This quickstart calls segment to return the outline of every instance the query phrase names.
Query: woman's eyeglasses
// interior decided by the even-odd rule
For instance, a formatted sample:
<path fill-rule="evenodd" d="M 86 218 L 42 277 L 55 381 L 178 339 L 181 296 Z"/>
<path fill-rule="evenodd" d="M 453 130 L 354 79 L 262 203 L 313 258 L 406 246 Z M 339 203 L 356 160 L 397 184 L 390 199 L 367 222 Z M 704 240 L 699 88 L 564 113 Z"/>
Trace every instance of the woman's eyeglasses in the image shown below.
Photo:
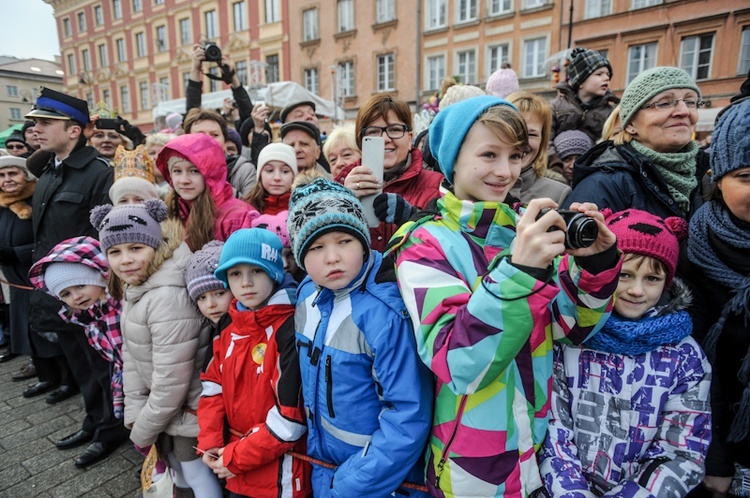
<path fill-rule="evenodd" d="M 691 97 L 686 99 L 664 99 L 654 103 L 645 104 L 641 106 L 641 109 L 653 108 L 657 110 L 666 110 L 676 108 L 679 103 L 683 102 L 687 108 L 691 110 L 696 109 L 700 109 L 706 103 Z"/>
<path fill-rule="evenodd" d="M 379 137 L 385 132 L 388 137 L 394 140 L 404 137 L 405 133 L 411 129 L 403 124 L 393 124 L 386 127 L 371 126 L 363 128 L 361 135 L 364 137 Z"/>

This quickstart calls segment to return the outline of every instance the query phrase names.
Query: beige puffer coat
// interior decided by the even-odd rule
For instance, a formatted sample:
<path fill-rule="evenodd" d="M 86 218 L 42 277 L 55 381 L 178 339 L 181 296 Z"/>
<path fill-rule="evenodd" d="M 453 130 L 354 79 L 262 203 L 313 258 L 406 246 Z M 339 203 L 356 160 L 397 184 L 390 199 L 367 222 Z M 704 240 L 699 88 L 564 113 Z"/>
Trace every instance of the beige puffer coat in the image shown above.
<path fill-rule="evenodd" d="M 153 444 L 161 432 L 177 436 L 196 437 L 199 431 L 197 417 L 185 411 L 184 406 L 196 410 L 201 392 L 200 374 L 210 337 L 210 328 L 205 326 L 199 311 L 188 296 L 183 271 L 192 253 L 183 241 L 183 231 L 180 221 L 168 220 L 161 225 L 165 238 L 149 268 L 147 280 L 138 286 L 126 286 L 121 321 L 124 366 L 123 379 L 125 399 L 124 423 L 131 431 L 130 439 L 137 445 L 143 447 Z"/>

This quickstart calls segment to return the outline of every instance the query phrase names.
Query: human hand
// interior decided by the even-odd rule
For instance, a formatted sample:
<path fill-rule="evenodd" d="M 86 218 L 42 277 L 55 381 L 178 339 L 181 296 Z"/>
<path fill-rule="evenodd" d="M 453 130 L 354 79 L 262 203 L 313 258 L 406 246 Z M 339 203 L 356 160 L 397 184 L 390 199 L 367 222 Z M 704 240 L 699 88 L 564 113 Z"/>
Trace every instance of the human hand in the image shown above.
<path fill-rule="evenodd" d="M 528 205 L 516 228 L 516 236 L 512 256 L 512 262 L 516 264 L 535 268 L 546 269 L 553 261 L 557 257 L 565 252 L 565 224 L 563 218 L 553 209 L 558 206 L 554 201 L 548 198 L 539 198 L 531 201 Z M 537 220 L 541 210 L 547 208 L 551 209 Z M 554 227 L 559 229 L 549 231 Z"/>
<path fill-rule="evenodd" d="M 201 70 L 202 64 L 205 60 L 205 52 L 203 46 L 200 44 L 195 44 L 193 48 L 192 57 L 192 65 L 193 69 Z"/>
<path fill-rule="evenodd" d="M 215 448 L 204 453 L 204 461 L 213 471 L 219 478 L 223 478 L 228 479 L 236 477 L 229 469 L 224 466 L 223 458 L 224 448 Z M 206 463 L 206 458 L 208 455 L 209 451 L 215 454 L 219 457 Z M 210 456 L 207 458 L 211 458 Z"/>
<path fill-rule="evenodd" d="M 590 247 L 575 249 L 568 249 L 567 253 L 571 255 L 580 257 L 589 256 L 603 252 L 613 246 L 616 242 L 616 237 L 607 226 L 604 220 L 604 216 L 600 213 L 595 203 L 581 203 L 573 202 L 568 210 L 577 211 L 596 221 L 598 228 L 598 235 L 596 240 Z"/>
<path fill-rule="evenodd" d="M 350 171 L 344 182 L 344 186 L 353 192 L 357 198 L 358 198 L 379 193 L 382 186 L 376 177 L 372 174 L 372 170 L 365 166 L 357 166 Z"/>
<path fill-rule="evenodd" d="M 268 119 L 270 114 L 270 110 L 268 106 L 263 102 L 257 102 L 253 107 L 251 114 L 254 124 L 254 131 L 259 134 L 265 130 L 265 124 Z"/>

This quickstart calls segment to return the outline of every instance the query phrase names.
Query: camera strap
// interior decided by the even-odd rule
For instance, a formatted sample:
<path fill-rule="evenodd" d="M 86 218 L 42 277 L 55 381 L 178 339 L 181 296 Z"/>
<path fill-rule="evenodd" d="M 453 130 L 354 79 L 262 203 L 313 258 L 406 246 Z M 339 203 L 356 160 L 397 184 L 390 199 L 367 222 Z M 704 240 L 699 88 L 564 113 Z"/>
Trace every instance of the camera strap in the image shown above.
<path fill-rule="evenodd" d="M 208 72 L 202 73 L 207 77 L 213 80 L 222 81 L 228 84 L 231 84 L 231 81 L 235 74 L 235 69 L 229 70 L 225 70 L 226 65 L 219 65 L 221 72 L 220 76 L 215 75 Z"/>

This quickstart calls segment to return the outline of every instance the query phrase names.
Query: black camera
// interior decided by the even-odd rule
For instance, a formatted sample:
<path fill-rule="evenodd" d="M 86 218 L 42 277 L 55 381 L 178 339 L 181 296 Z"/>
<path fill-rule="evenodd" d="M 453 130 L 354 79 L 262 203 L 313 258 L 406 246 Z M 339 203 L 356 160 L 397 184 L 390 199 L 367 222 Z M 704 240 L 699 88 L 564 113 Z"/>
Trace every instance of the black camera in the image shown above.
<path fill-rule="evenodd" d="M 212 42 L 206 42 L 204 46 L 205 62 L 213 62 L 220 63 L 222 58 L 222 53 L 220 47 L 216 43 Z"/>
<path fill-rule="evenodd" d="M 565 247 L 569 249 L 576 249 L 589 247 L 595 242 L 598 236 L 598 226 L 595 220 L 580 212 L 568 210 L 558 209 L 557 211 L 562 217 L 566 225 Z M 536 219 L 538 219 L 551 210 L 551 208 L 544 208 L 540 212 Z M 548 231 L 558 230 L 558 226 L 551 226 Z"/>

